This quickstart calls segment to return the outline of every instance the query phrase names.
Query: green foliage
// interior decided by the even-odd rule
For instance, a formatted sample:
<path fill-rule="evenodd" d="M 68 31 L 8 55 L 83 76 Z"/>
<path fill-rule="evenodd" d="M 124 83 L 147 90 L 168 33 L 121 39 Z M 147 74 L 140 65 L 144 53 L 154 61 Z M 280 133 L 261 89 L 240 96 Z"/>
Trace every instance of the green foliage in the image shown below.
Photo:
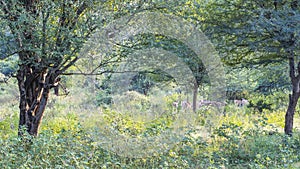
<path fill-rule="evenodd" d="M 285 63 L 278 64 L 286 54 L 283 49 L 290 49 L 294 47 L 298 50 L 297 45 L 286 46 L 290 37 L 286 36 L 298 30 L 298 10 L 290 15 L 284 15 L 293 10 L 288 6 L 290 0 L 273 10 L 273 4 L 268 2 L 228 1 L 171 1 L 157 2 L 127 1 L 119 2 L 110 2 L 103 3 L 103 7 L 112 13 L 108 14 L 106 21 L 147 9 L 153 10 L 157 9 L 167 13 L 172 13 L 190 20 L 199 21 L 207 34 L 215 40 L 223 39 L 217 44 L 221 48 L 220 53 L 225 53 L 224 62 L 229 65 L 240 64 L 251 69 L 235 70 L 230 76 L 230 91 L 238 93 L 234 96 L 250 98 L 250 108 L 245 107 L 241 108 L 231 105 L 226 106 L 226 116 L 215 115 L 210 111 L 199 111 L 199 126 L 190 129 L 178 143 L 171 148 L 154 156 L 138 158 L 127 158 L 105 149 L 98 144 L 94 136 L 100 134 L 90 130 L 98 125 L 106 125 L 118 133 L 133 137 L 147 137 L 156 136 L 169 129 L 174 120 L 173 103 L 182 97 L 178 94 L 174 94 L 162 99 L 156 99 L 160 96 L 151 83 L 171 80 L 161 72 L 154 70 L 154 75 L 137 76 L 132 83 L 132 91 L 116 95 L 114 99 L 122 110 L 95 107 L 95 103 L 111 105 L 112 101 L 109 81 L 105 82 L 100 86 L 91 78 L 84 82 L 78 81 L 82 88 L 88 87 L 92 88 L 72 90 L 77 96 L 72 98 L 68 97 L 55 99 L 50 98 L 49 107 L 46 111 L 45 122 L 41 127 L 42 133 L 36 139 L 26 134 L 22 139 L 17 137 L 16 129 L 18 118 L 17 114 L 8 115 L 7 112 L 13 112 L 10 103 L 1 106 L 0 123 L 0 167 L 5 168 L 299 168 L 300 134 L 297 129 L 292 137 L 287 137 L 281 133 L 284 121 L 284 113 L 281 108 L 287 103 L 287 93 L 273 89 L 286 89 L 284 82 L 288 79 L 284 76 L 276 76 L 286 69 Z M 66 27 L 61 35 L 62 41 L 58 48 L 53 44 L 57 41 L 56 32 L 58 31 L 57 16 L 62 14 L 60 1 L 41 1 L 39 8 L 45 14 L 49 14 L 49 19 L 46 24 L 48 34 L 44 35 L 41 27 L 43 16 L 33 19 L 23 8 L 11 10 L 21 15 L 16 25 L 22 25 L 27 21 L 38 28 L 33 33 L 33 42 L 47 41 L 46 46 L 32 45 L 24 46 L 27 51 L 36 52 L 35 57 L 23 62 L 26 63 L 42 58 L 44 65 L 52 67 L 57 64 L 73 61 L 78 55 L 78 51 L 90 31 L 96 24 L 98 16 L 92 11 L 85 14 L 74 27 Z M 181 42 L 159 35 L 137 35 L 131 43 L 137 42 L 134 47 L 138 49 L 145 47 L 160 47 L 174 52 L 188 64 L 193 71 L 198 81 L 207 82 L 206 76 L 202 63 L 193 57 L 193 52 Z M 14 60 L 0 61 L 0 69 L 1 73 L 12 72 L 6 68 L 16 67 Z M 272 62 L 277 63 L 261 70 L 266 73 L 258 75 L 250 61 L 256 64 L 268 64 Z M 74 18 L 75 12 L 81 4 L 80 0 L 69 4 L 70 21 Z M 149 109 L 161 116 L 151 121 L 144 121 L 139 118 L 150 112 Z M 76 64 L 77 69 L 88 65 L 92 67 L 93 63 L 83 61 Z M 119 52 L 124 55 L 130 54 L 131 50 L 123 46 Z M 282 24 L 284 29 L 278 30 L 280 24 L 288 21 L 296 21 L 296 25 Z M 106 65 L 104 71 L 113 69 L 119 63 Z M 5 100 L 8 92 L 3 92 L 1 87 L 1 101 Z M 147 97 L 140 93 L 154 93 L 154 97 Z M 97 89 L 102 90 L 95 94 L 90 91 Z M 259 27 L 253 27 L 256 19 Z M 93 15 L 91 22 L 85 20 Z M 112 60 L 118 62 L 118 58 L 107 58 Z M 93 9 L 94 2 L 87 6 Z M 262 115 L 254 114 L 257 109 Z M 11 7 L 21 7 L 12 3 Z M 258 82 L 250 86 L 249 82 Z M 77 70 L 73 67 L 70 71 Z M 272 18 L 268 18 L 269 12 Z M 0 15 L 4 16 L 3 10 Z"/>
<path fill-rule="evenodd" d="M 62 112 L 62 114 L 52 115 L 48 110 L 42 126 L 42 133 L 36 138 L 27 135 L 22 139 L 16 137 L 16 130 L 9 130 L 9 126 L 12 121 L 18 122 L 16 116 L 10 117 L 6 115 L 2 124 L 7 127 L 0 129 L 1 133 L 6 133 L 6 135 L 1 135 L 0 144 L 0 165 L 6 168 L 30 168 L 34 167 L 47 168 L 254 168 L 289 168 L 296 169 L 300 160 L 298 155 L 300 152 L 300 134 L 296 130 L 292 138 L 281 134 L 284 112 L 275 112 L 267 113 L 263 116 L 244 113 L 242 109 L 237 109 L 229 108 L 226 116 L 212 126 L 212 132 L 205 131 L 201 128 L 191 128 L 178 143 L 171 148 L 154 156 L 135 158 L 128 158 L 123 156 L 119 156 L 115 153 L 104 149 L 99 145 L 95 136 L 99 134 L 97 131 L 89 130 L 100 123 L 104 123 L 120 133 L 125 134 L 130 137 L 149 137 L 157 135 L 166 130 L 172 123 L 173 119 L 166 115 L 147 123 L 134 118 L 125 113 L 120 114 L 108 109 L 101 114 L 88 117 L 81 117 L 79 112 L 70 113 L 69 102 L 57 104 L 50 110 Z M 176 99 L 177 95 L 168 97 L 169 100 Z M 199 116 L 199 120 L 208 120 L 203 116 Z M 84 114 L 92 110 L 85 110 Z M 92 123 L 94 120 L 99 120 L 95 123 Z M 84 125 L 88 122 L 90 126 Z M 206 121 L 205 126 L 210 122 Z M 32 140 L 27 142 L 23 140 Z"/>
<path fill-rule="evenodd" d="M 16 135 L 17 130 L 18 126 L 18 114 L 16 112 L 9 115 L 9 114 L 0 115 L 0 132 L 1 130 L 0 138 L 5 139 L 9 138 L 15 135 Z"/>
<path fill-rule="evenodd" d="M 108 90 L 100 90 L 98 91 L 97 92 L 96 100 L 97 106 L 101 106 L 99 105 L 103 106 L 110 105 L 112 101 L 112 98 L 109 93 L 111 92 Z"/>
<path fill-rule="evenodd" d="M 235 124 L 231 122 L 228 124 L 222 124 L 220 127 L 216 128 L 214 138 L 218 143 L 219 148 L 224 151 L 215 154 L 218 163 L 224 163 L 234 168 L 248 167 L 253 168 L 280 168 L 284 166 L 286 167 L 288 166 L 292 168 L 292 162 L 300 160 L 296 154 L 299 150 L 299 143 L 297 139 L 299 133 L 298 132 L 296 138 L 291 138 L 277 132 L 266 132 L 265 127 L 271 125 L 265 120 L 269 120 L 266 118 L 262 118 L 255 121 L 253 121 L 255 127 L 248 129 L 240 125 Z M 289 147 L 291 143 L 294 147 Z"/>
<path fill-rule="evenodd" d="M 136 118 L 138 117 L 133 117 L 129 114 L 123 113 L 122 114 L 112 111 L 106 110 L 102 113 L 104 113 L 104 122 L 108 123 L 112 130 L 114 130 L 120 133 L 121 134 L 125 134 L 129 136 L 133 136 L 148 137 L 156 135 L 158 135 L 162 132 L 170 128 L 170 127 L 172 123 L 172 117 L 165 114 L 151 121 L 146 121 L 140 117 L 141 119 Z"/>
<path fill-rule="evenodd" d="M 289 82 L 289 76 L 287 70 L 289 69 L 287 64 L 288 63 L 284 62 L 282 63 L 278 63 L 270 64 L 266 66 L 259 67 L 255 69 L 252 69 L 252 72 L 251 72 L 253 80 L 255 85 L 254 92 L 258 92 L 267 95 L 273 94 L 275 92 L 279 93 L 282 91 L 290 90 L 291 86 Z"/>
<path fill-rule="evenodd" d="M 209 82 L 207 71 L 204 66 L 201 60 L 196 56 L 195 52 L 191 50 L 188 46 L 179 40 L 166 36 L 159 34 L 155 35 L 151 34 L 138 34 L 127 41 L 123 42 L 122 47 L 117 50 L 117 54 L 122 55 L 129 55 L 136 50 L 151 48 L 161 48 L 167 51 L 170 51 L 175 54 L 190 68 L 198 84 L 207 83 Z M 170 81 L 174 79 L 169 76 L 164 74 L 164 72 L 156 70 L 146 70 L 150 73 L 156 75 L 156 79 L 152 74 L 152 81 Z"/>
<path fill-rule="evenodd" d="M 119 109 L 120 112 L 130 111 L 134 111 L 136 113 L 145 111 L 151 107 L 151 105 L 150 98 L 146 97 L 146 96 L 135 91 L 128 91 L 123 93 L 115 95 L 113 99 L 115 103 L 115 104 L 111 106 L 114 108 Z"/>
<path fill-rule="evenodd" d="M 279 112 L 281 111 L 277 111 L 275 112 L 269 113 L 264 116 L 267 118 L 267 123 L 276 127 L 283 128 L 284 126 L 284 120 L 285 112 L 283 111 Z"/>
<path fill-rule="evenodd" d="M 151 81 L 151 77 L 147 76 L 148 75 L 142 72 L 141 72 L 139 73 L 133 77 L 132 81 L 131 82 L 131 86 L 132 86 L 130 90 L 133 90 L 145 95 L 147 95 L 151 89 L 154 85 L 154 83 L 152 79 Z"/>
<path fill-rule="evenodd" d="M 89 1 L 81 2 L 74 2 L 46 1 L 30 4 L 24 4 L 20 1 L 3 1 L 1 4 L 1 18 L 7 29 L 12 33 L 12 37 L 19 35 L 16 39 L 25 43 L 27 45 L 19 46 L 11 53 L 23 50 L 33 52 L 31 57 L 27 59 L 20 57 L 20 61 L 25 64 L 38 62 L 40 66 L 51 67 L 57 66 L 64 61 L 66 63 L 74 58 L 78 53 L 83 44 L 91 32 L 95 28 L 98 21 L 95 21 L 96 12 L 98 8 L 96 2 Z M 26 35 L 25 31 L 34 30 L 29 32 L 31 36 L 31 40 Z M 1 39 L 7 40 L 7 37 L 1 35 Z M 36 13 L 30 12 L 30 10 L 36 10 Z M 36 61 L 36 59 L 43 60 L 41 61 Z M 32 8 L 27 10 L 29 6 Z"/>
<path fill-rule="evenodd" d="M 55 134 L 59 133 L 63 131 L 73 131 L 74 133 L 77 132 L 77 128 L 79 123 L 77 115 L 72 113 L 68 113 L 68 114 L 52 118 L 47 121 L 46 122 L 46 123 L 42 125 L 41 130 L 50 130 Z"/>
<path fill-rule="evenodd" d="M 281 92 L 277 91 L 279 92 L 274 92 L 270 94 L 264 94 L 256 93 L 252 93 L 250 97 L 251 97 L 250 103 L 248 107 L 250 107 L 254 109 L 254 111 L 256 111 L 260 113 L 267 111 L 273 111 L 285 109 L 288 103 L 288 97 L 286 93 L 285 92 Z"/>
<path fill-rule="evenodd" d="M 288 58 L 288 51 L 299 53 L 299 38 L 297 39 L 299 35 L 299 4 L 295 1 L 291 0 L 272 3 L 275 1 L 246 1 L 242 0 L 226 1 L 211 1 L 207 4 L 204 12 L 199 11 L 205 19 L 203 21 L 203 28 L 214 41 L 224 57 L 224 61 L 230 65 L 241 64 L 245 66 L 262 65 L 266 65 L 270 63 L 276 63 L 281 62 Z"/>
<path fill-rule="evenodd" d="M 16 71 L 18 66 L 17 65 L 17 58 L 15 55 L 14 57 L 10 57 L 3 60 L 0 60 L 0 73 L 4 74 L 5 76 L 9 76 L 14 74 Z"/>
<path fill-rule="evenodd" d="M 198 129 L 192 129 L 172 148 L 154 156 L 138 158 L 127 158 L 101 148 L 93 136 L 98 134 L 87 132 L 78 122 L 77 116 L 71 113 L 60 117 L 60 121 L 51 119 L 45 123 L 43 131 L 38 137 L 34 138 L 26 134 L 23 139 L 15 137 L 16 133 L 5 139 L 0 139 L 0 165 L 6 168 L 30 168 L 34 167 L 45 168 L 148 168 L 253 168 L 292 168 L 296 169 L 300 159 L 298 155 L 300 152 L 300 135 L 298 131 L 291 137 L 286 136 L 278 132 L 269 133 L 263 126 L 270 125 L 266 118 L 259 118 L 255 120 L 246 117 L 228 116 L 220 122 L 220 125 L 214 127 L 214 134 L 207 138 L 201 137 L 198 133 L 202 131 Z M 135 122 L 127 116 L 122 116 L 109 112 L 106 116 L 108 121 L 112 123 L 118 123 L 118 131 L 121 133 L 126 133 L 132 136 L 139 133 L 157 134 L 165 129 L 162 125 L 165 119 L 158 120 L 145 128 L 144 124 Z M 250 121 L 256 125 L 246 125 Z M 65 126 L 65 124 L 73 124 L 69 126 Z M 249 119 L 249 121 L 242 120 Z"/>
<path fill-rule="evenodd" d="M 286 97 L 282 91 L 286 92 L 292 88 L 289 81 L 288 72 L 286 71 L 288 67 L 287 63 L 283 62 L 284 63 L 276 63 L 262 66 L 244 67 L 233 67 L 227 66 L 227 71 L 226 75 L 227 83 L 227 98 L 231 100 L 235 99 L 248 98 L 255 100 L 258 95 L 271 96 L 273 95 L 275 97 L 273 99 L 277 102 L 279 98 L 278 94 L 281 93 L 282 97 Z"/>

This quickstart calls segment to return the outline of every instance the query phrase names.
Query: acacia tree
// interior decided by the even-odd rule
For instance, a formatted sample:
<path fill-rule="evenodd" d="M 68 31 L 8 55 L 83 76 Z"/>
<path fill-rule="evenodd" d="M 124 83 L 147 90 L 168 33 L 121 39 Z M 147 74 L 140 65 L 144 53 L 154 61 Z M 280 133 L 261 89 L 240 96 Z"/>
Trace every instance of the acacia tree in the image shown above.
<path fill-rule="evenodd" d="M 127 0 L 120 2 L 89 0 L 65 0 L 61 1 L 55 0 L 0 0 L 0 35 L 1 45 L 5 45 L 5 55 L 1 54 L 1 60 L 17 53 L 19 60 L 18 69 L 15 76 L 17 78 L 20 98 L 19 108 L 20 110 L 19 131 L 18 135 L 23 135 L 22 128 L 25 128 L 29 134 L 37 136 L 51 88 L 56 88 L 59 83 L 61 75 L 94 75 L 113 71 L 109 69 L 120 61 L 119 56 L 110 56 L 97 63 L 95 68 L 86 73 L 79 70 L 75 73 L 66 72 L 69 68 L 77 63 L 80 57 L 79 53 L 84 43 L 98 26 L 128 14 L 132 15 L 137 12 L 145 10 L 153 10 L 169 8 L 176 6 L 178 2 L 171 3 L 163 2 L 158 3 L 139 1 L 134 2 Z M 102 68 L 108 66 L 108 70 Z M 100 12 L 104 16 L 99 16 Z"/>
<path fill-rule="evenodd" d="M 167 51 L 170 51 L 176 54 L 177 57 L 181 58 L 183 62 L 187 65 L 192 72 L 195 79 L 192 85 L 193 96 L 192 101 L 192 107 L 195 112 L 197 108 L 197 98 L 198 90 L 199 86 L 209 82 L 208 77 L 208 73 L 203 63 L 193 51 L 181 41 L 165 36 L 161 35 L 145 34 L 135 36 L 129 43 L 124 45 L 118 44 L 124 48 L 120 54 L 125 56 L 130 54 L 135 50 L 140 50 L 146 48 L 161 48 Z M 170 82 L 176 80 L 162 71 L 154 70 L 156 71 L 149 70 L 148 75 L 159 75 L 156 81 L 161 81 Z M 141 72 L 141 74 L 147 75 L 147 72 Z M 143 81 L 144 85 L 150 81 Z M 180 86 L 181 84 L 177 84 Z M 133 79 L 136 80 L 138 79 Z"/>
<path fill-rule="evenodd" d="M 284 130 L 286 134 L 291 135 L 293 127 L 293 120 L 296 107 L 300 94 L 300 44 L 300 5 L 298 0 L 293 0 L 251 1 L 239 0 L 231 1 L 223 0 L 221 1 L 215 1 L 207 4 L 205 13 L 200 14 L 205 18 L 202 22 L 203 28 L 210 37 L 215 40 L 218 49 L 223 56 L 224 62 L 232 66 L 242 66 L 265 65 L 276 63 L 288 62 L 289 68 L 289 75 L 291 82 L 291 86 L 292 90 L 289 96 L 289 102 L 285 118 L 285 126 Z"/>
<path fill-rule="evenodd" d="M 13 46 L 8 46 L 9 51 L 5 57 L 15 54 L 19 57 L 18 69 L 15 76 L 17 80 L 18 84 L 20 98 L 19 105 L 20 112 L 19 127 L 19 135 L 23 135 L 22 128 L 25 127 L 28 133 L 37 137 L 39 126 L 40 126 L 51 88 L 57 87 L 61 75 L 79 59 L 79 52 L 83 44 L 91 34 L 97 27 L 99 21 L 97 1 L 77 1 L 69 0 L 59 1 L 45 0 L 41 1 L 37 0 L 0 0 L 0 19 L 2 22 L 2 29 L 12 36 L 3 36 L 0 38 L 4 41 L 11 41 L 11 37 L 15 40 Z"/>

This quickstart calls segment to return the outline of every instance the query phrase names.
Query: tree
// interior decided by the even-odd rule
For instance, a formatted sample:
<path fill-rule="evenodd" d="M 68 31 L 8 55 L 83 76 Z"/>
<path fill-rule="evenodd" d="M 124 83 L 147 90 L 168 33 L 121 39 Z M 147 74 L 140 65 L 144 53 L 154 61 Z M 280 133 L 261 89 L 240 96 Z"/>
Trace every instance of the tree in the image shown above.
<path fill-rule="evenodd" d="M 9 32 L 12 36 L 14 41 L 14 48 L 11 47 L 11 43 L 7 43 L 9 51 L 7 49 L 5 58 L 16 53 L 19 56 L 18 69 L 15 77 L 17 78 L 20 98 L 19 107 L 20 111 L 19 128 L 19 135 L 24 135 L 22 128 L 25 127 L 27 132 L 32 135 L 37 136 L 47 102 L 50 90 L 58 85 L 61 75 L 76 62 L 80 58 L 78 54 L 83 44 L 91 34 L 97 27 L 99 20 L 97 11 L 98 9 L 96 1 L 70 1 L 72 0 L 57 1 L 43 0 L 45 1 L 31 0 L 2 0 L 0 3 L 0 19 L 2 24 L 2 29 Z M 12 41 L 5 36 L 0 37 L 6 41 Z"/>
<path fill-rule="evenodd" d="M 79 52 L 85 42 L 99 25 L 121 17 L 127 14 L 131 15 L 144 10 L 157 11 L 179 15 L 180 17 L 193 16 L 190 12 L 190 7 L 196 4 L 189 1 L 183 0 L 172 2 L 167 1 L 155 3 L 153 2 L 135 1 L 133 2 L 128 0 L 116 3 L 111 1 L 106 2 L 93 0 L 80 1 L 76 0 L 53 1 L 49 0 L 40 1 L 36 0 L 1 0 L 0 15 L 1 40 L 0 43 L 5 45 L 5 48 L 1 48 L 0 52 L 5 51 L 5 56 L 1 52 L 0 59 L 16 54 L 18 55 L 18 67 L 15 76 L 18 82 L 20 97 L 20 107 L 19 135 L 23 135 L 21 128 L 25 127 L 28 133 L 36 136 L 44 113 L 50 91 L 53 87 L 56 91 L 62 75 L 90 75 L 101 74 L 107 72 L 113 72 L 112 68 L 122 60 L 122 56 L 117 55 L 106 57 L 95 65 L 94 64 L 92 69 L 85 73 L 78 69 L 79 72 L 71 72 L 67 70 L 75 65 L 77 69 L 80 65 L 89 59 L 78 62 L 80 57 Z M 194 85 L 194 108 L 196 105 L 196 95 L 198 87 L 203 81 L 203 76 L 204 68 L 199 60 L 195 60 L 194 56 L 187 58 L 184 56 L 191 55 L 195 55 L 186 47 L 183 57 L 191 69 L 198 83 Z M 173 43 L 180 43 L 172 39 L 167 39 Z M 105 12 L 105 16 L 99 16 L 100 14 Z M 10 36 L 6 36 L 4 32 L 8 32 Z M 195 7 L 192 11 L 199 11 Z M 185 46 L 180 44 L 176 46 Z M 182 48 L 176 49 L 181 50 Z M 182 51 L 176 52 L 181 53 Z"/>
<path fill-rule="evenodd" d="M 182 62 L 186 64 L 192 72 L 196 82 L 193 82 L 192 87 L 193 94 L 192 103 L 193 111 L 196 111 L 197 103 L 197 98 L 198 90 L 199 86 L 209 82 L 208 73 L 204 65 L 201 60 L 187 45 L 180 41 L 176 39 L 162 35 L 145 34 L 141 34 L 134 37 L 129 41 L 124 44 L 118 44 L 124 49 L 119 53 L 124 57 L 131 54 L 133 51 L 148 48 L 161 48 L 167 51 L 173 52 L 179 58 L 181 58 Z M 165 81 L 167 82 L 174 81 L 174 78 L 167 75 L 163 72 L 158 70 L 149 70 L 149 72 L 141 72 L 141 73 L 149 76 L 149 73 L 153 75 L 155 74 L 159 76 L 156 79 L 156 81 Z M 145 84 L 150 82 L 145 80 L 143 85 L 148 85 Z M 151 81 L 155 81 L 153 77 Z M 180 85 L 182 84 L 177 84 Z"/>
<path fill-rule="evenodd" d="M 45 0 L 41 1 L 37 0 L 1 0 L 0 3 L 0 44 L 5 46 L 0 49 L 1 54 L 0 58 L 4 59 L 15 54 L 18 55 L 18 66 L 16 74 L 13 76 L 17 79 L 20 98 L 19 105 L 20 112 L 19 131 L 20 137 L 24 134 L 22 128 L 25 128 L 28 133 L 32 135 L 37 136 L 51 88 L 55 88 L 57 94 L 57 89 L 62 75 L 72 75 L 76 74 L 83 75 L 90 75 L 101 74 L 107 72 L 111 72 L 110 68 L 117 64 L 120 60 L 119 56 L 111 56 L 106 58 L 96 65 L 96 68 L 91 70 L 87 73 L 83 72 L 69 72 L 67 70 L 76 64 L 80 58 L 79 53 L 84 43 L 98 26 L 127 14 L 150 9 L 154 10 L 159 8 L 163 9 L 171 6 L 175 6 L 180 2 L 172 4 L 161 2 L 160 5 L 150 2 L 138 1 L 108 2 L 93 0 L 86 0 L 82 1 L 76 0 L 65 0 L 61 1 L 55 0 Z M 105 12 L 105 16 L 98 16 Z M 102 68 L 108 65 L 108 69 Z M 85 59 L 80 63 L 85 63 Z"/>
<path fill-rule="evenodd" d="M 284 130 L 286 134 L 291 135 L 293 127 L 293 120 L 296 107 L 300 94 L 299 86 L 300 84 L 300 62 L 299 58 L 300 50 L 299 46 L 300 28 L 300 6 L 299 1 L 295 0 L 252 1 L 239 0 L 231 1 L 222 0 L 208 3 L 206 7 L 206 11 L 201 14 L 205 18 L 202 22 L 205 31 L 214 41 L 218 46 L 219 52 L 224 53 L 223 58 L 224 62 L 233 66 L 239 65 L 244 67 L 256 65 L 266 65 L 276 63 L 281 63 L 288 62 L 289 68 L 289 75 L 291 82 L 291 86 L 292 90 L 289 96 L 289 104 L 286 112 L 285 121 L 285 126 Z"/>

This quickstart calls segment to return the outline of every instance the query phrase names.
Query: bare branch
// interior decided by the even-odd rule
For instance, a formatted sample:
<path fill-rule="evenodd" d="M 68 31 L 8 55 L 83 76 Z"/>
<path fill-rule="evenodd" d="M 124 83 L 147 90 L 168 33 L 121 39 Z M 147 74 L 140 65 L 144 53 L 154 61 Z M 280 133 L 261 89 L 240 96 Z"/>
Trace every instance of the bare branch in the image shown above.
<path fill-rule="evenodd" d="M 89 76 L 102 75 L 106 73 L 137 73 L 140 71 L 121 71 L 121 72 L 109 70 L 107 70 L 97 73 L 90 73 L 92 72 L 88 73 L 74 72 L 66 73 L 62 73 L 62 75 L 78 75 Z"/>

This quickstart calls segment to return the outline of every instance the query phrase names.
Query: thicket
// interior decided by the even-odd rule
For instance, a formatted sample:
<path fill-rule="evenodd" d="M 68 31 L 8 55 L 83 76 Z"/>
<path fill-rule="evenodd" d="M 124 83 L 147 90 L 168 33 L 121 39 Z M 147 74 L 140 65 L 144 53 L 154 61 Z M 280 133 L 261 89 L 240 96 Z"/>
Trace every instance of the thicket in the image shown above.
<path fill-rule="evenodd" d="M 259 113 L 253 114 L 253 108 L 239 108 L 230 103 L 227 107 L 227 114 L 216 121 L 209 121 L 203 112 L 199 114 L 198 119 L 200 128 L 191 128 L 182 139 L 177 142 L 172 148 L 153 156 L 137 158 L 131 158 L 125 157 L 102 147 L 97 138 L 98 134 L 96 130 L 91 130 L 100 121 L 104 122 L 113 127 L 122 134 L 137 135 L 157 135 L 168 127 L 169 123 L 163 123 L 159 119 L 146 126 L 141 123 L 135 122 L 130 117 L 125 114 L 119 114 L 109 109 L 98 109 L 98 112 L 78 104 L 78 106 L 70 105 L 68 99 L 64 99 L 60 100 L 50 99 L 50 107 L 52 102 L 56 101 L 55 105 L 47 110 L 40 136 L 35 138 L 27 135 L 23 138 L 17 137 L 17 124 L 18 120 L 17 111 L 11 115 L 4 112 L 11 112 L 12 108 L 2 108 L 1 113 L 0 128 L 1 132 L 0 147 L 0 166 L 3 168 L 269 168 L 300 168 L 300 133 L 296 127 L 294 135 L 291 137 L 287 136 L 282 133 L 282 128 L 284 124 L 284 111 L 280 110 L 274 111 L 265 110 L 264 113 Z M 298 115 L 296 118 L 296 124 L 299 124 L 298 120 Z M 207 115 L 211 112 L 206 112 Z"/>

